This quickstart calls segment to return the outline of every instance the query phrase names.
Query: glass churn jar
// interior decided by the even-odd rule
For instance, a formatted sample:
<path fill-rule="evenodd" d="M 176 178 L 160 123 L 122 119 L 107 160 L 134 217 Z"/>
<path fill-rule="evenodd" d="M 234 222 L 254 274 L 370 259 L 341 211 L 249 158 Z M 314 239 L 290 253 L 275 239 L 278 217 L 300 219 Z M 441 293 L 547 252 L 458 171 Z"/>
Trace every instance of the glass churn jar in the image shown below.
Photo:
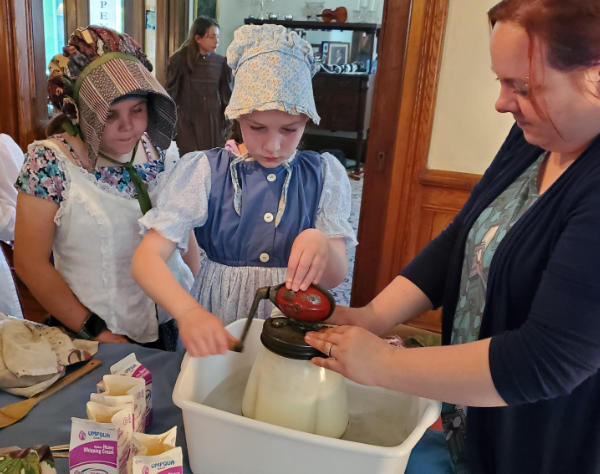
<path fill-rule="evenodd" d="M 246 417 L 290 428 L 331 437 L 341 438 L 349 421 L 345 379 L 342 375 L 311 363 L 310 358 L 324 355 L 304 342 L 305 331 L 318 330 L 314 325 L 308 325 L 283 317 L 265 319 L 261 336 L 262 346 L 252 367 L 243 398 L 242 413 Z"/>

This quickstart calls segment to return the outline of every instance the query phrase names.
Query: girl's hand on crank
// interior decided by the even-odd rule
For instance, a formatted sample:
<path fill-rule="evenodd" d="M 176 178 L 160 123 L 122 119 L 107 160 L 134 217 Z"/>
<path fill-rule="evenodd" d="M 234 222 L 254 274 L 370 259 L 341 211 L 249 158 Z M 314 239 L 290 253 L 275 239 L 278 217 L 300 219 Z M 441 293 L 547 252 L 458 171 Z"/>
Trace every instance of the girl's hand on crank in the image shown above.
<path fill-rule="evenodd" d="M 303 231 L 297 236 L 293 243 L 288 264 L 286 276 L 286 287 L 294 291 L 305 290 L 313 283 L 318 284 L 327 266 L 329 255 L 328 237 L 322 232 L 316 229 L 312 228 Z"/>

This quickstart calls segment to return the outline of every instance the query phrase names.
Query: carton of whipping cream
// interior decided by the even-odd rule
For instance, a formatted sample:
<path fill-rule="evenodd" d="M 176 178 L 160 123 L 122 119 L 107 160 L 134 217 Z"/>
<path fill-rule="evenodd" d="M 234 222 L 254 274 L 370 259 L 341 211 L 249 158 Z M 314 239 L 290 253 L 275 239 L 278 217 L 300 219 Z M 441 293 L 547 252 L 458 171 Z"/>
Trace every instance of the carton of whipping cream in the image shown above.
<path fill-rule="evenodd" d="M 92 473 L 99 472 L 105 474 L 119 474 L 117 462 L 117 441 L 118 437 L 117 428 L 113 423 L 102 423 L 73 417 L 71 427 L 70 447 L 69 456 L 69 470 L 70 474 Z"/>
<path fill-rule="evenodd" d="M 117 427 L 117 465 L 121 474 L 127 474 L 127 468 L 130 452 L 131 440 L 133 433 L 133 402 L 123 405 L 111 406 L 93 401 L 86 403 L 86 408 L 88 419 L 102 423 L 111 423 Z"/>
<path fill-rule="evenodd" d="M 142 378 L 145 382 L 146 411 L 145 416 L 145 425 L 146 429 L 151 423 L 152 419 L 152 375 L 150 370 L 138 361 L 134 353 L 130 353 L 129 355 L 114 364 L 110 368 L 111 374 L 127 375 L 138 378 Z"/>
<path fill-rule="evenodd" d="M 146 397 L 145 394 L 145 384 L 143 379 L 129 376 L 123 374 L 119 375 L 111 374 L 103 376 L 102 380 L 97 383 L 97 387 L 98 393 L 111 396 L 115 396 L 132 395 L 134 406 L 134 430 L 142 433 L 145 429 Z"/>
<path fill-rule="evenodd" d="M 158 455 L 150 456 L 134 456 L 133 461 L 132 474 L 183 474 L 183 462 L 182 449 L 179 447 L 175 447 Z"/>

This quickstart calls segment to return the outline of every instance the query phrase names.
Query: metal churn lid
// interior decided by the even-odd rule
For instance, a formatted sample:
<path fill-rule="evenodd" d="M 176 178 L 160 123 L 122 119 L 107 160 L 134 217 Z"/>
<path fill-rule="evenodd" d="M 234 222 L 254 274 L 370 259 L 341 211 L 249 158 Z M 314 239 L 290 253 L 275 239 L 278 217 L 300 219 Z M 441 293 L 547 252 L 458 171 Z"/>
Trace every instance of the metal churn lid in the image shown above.
<path fill-rule="evenodd" d="M 275 353 L 284 357 L 303 360 L 309 360 L 314 357 L 327 357 L 326 355 L 306 343 L 304 340 L 305 332 L 318 330 L 326 326 L 312 324 L 308 325 L 296 322 L 285 317 L 265 319 L 261 335 L 261 341 L 265 347 Z"/>

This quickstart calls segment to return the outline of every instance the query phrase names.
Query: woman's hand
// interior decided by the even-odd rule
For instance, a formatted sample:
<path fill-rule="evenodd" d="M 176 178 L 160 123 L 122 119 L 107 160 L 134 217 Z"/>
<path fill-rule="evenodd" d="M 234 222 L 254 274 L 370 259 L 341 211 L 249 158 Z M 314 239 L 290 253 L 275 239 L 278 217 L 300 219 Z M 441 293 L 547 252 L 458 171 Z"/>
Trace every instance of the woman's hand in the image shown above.
<path fill-rule="evenodd" d="M 355 308 L 348 307 L 346 306 L 336 305 L 333 314 L 325 321 L 329 324 L 340 325 L 348 325 L 359 326 L 365 328 L 370 329 L 368 325 L 372 315 L 367 306 Z"/>
<path fill-rule="evenodd" d="M 130 342 L 125 336 L 114 333 L 108 329 L 104 329 L 106 330 L 101 331 L 98 335 L 94 340 L 98 341 L 100 343 L 128 343 Z"/>
<path fill-rule="evenodd" d="M 305 290 L 309 287 L 311 283 L 319 283 L 327 266 L 329 258 L 329 238 L 322 232 L 316 229 L 312 228 L 303 231 L 297 236 L 293 243 L 288 263 L 286 278 L 286 287 L 294 291 Z"/>
<path fill-rule="evenodd" d="M 185 314 L 185 316 L 177 318 L 179 333 L 185 348 L 190 355 L 194 357 L 201 357 L 216 354 L 225 354 L 230 346 L 237 341 L 224 327 L 220 320 L 214 315 L 198 306 Z"/>
<path fill-rule="evenodd" d="M 318 366 L 333 370 L 358 383 L 366 385 L 383 385 L 387 373 L 391 373 L 393 369 L 393 359 L 400 350 L 391 346 L 379 337 L 362 328 L 354 326 L 338 326 L 338 327 L 306 333 L 305 341 L 323 353 L 328 354 L 329 358 L 316 357 L 312 359 L 313 363 Z"/>

